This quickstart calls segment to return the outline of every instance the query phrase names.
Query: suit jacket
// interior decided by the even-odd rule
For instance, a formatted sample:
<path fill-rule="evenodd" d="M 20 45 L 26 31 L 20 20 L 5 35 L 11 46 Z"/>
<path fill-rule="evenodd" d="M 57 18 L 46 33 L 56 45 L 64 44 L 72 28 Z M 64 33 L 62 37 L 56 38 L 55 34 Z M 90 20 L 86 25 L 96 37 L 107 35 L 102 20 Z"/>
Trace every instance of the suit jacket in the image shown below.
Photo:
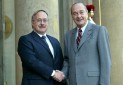
<path fill-rule="evenodd" d="M 67 77 L 68 75 L 70 85 L 110 85 L 110 75 L 111 63 L 111 59 L 109 45 L 109 40 L 107 31 L 105 27 L 104 26 L 100 26 L 93 24 L 89 22 L 85 30 L 79 45 L 77 49 L 76 42 L 76 38 L 77 28 L 75 28 L 71 30 L 66 34 L 65 39 L 65 57 L 64 66 L 63 70 L 66 75 Z"/>
<path fill-rule="evenodd" d="M 54 59 L 48 47 L 44 41 L 42 41 L 42 40 L 38 34 L 34 32 L 31 32 L 30 34 L 22 36 L 23 37 L 20 37 L 18 45 L 18 53 L 21 59 L 22 63 L 23 70 L 23 74 L 22 85 L 64 85 L 62 84 L 57 82 L 52 79 L 51 75 L 53 71 L 54 70 L 59 69 L 57 70 L 61 70 L 63 62 L 63 58 L 62 51 L 60 45 L 60 44 L 57 39 L 54 38 L 48 35 L 47 36 L 51 43 L 53 47 L 54 51 Z"/>

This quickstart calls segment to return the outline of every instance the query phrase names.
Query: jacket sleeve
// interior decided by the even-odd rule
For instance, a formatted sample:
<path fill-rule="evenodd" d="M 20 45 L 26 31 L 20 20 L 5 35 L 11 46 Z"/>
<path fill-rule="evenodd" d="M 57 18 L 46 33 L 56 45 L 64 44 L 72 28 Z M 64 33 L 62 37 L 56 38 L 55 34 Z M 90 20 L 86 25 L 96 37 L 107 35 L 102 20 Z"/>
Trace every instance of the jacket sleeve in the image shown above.
<path fill-rule="evenodd" d="M 68 40 L 67 42 L 68 38 L 67 40 L 68 36 L 67 34 L 68 34 L 67 32 L 64 40 L 64 59 L 62 72 L 63 71 L 65 75 L 65 78 L 68 78 L 68 72 L 69 66 L 68 68 L 69 64 L 69 60 L 68 53 L 68 47 L 67 49 L 68 45 Z"/>
<path fill-rule="evenodd" d="M 99 52 L 100 64 L 100 85 L 110 85 L 110 78 L 111 64 L 111 57 L 109 43 L 109 38 L 108 33 L 105 27 L 103 26 L 99 29 L 98 40 L 98 48 Z"/>

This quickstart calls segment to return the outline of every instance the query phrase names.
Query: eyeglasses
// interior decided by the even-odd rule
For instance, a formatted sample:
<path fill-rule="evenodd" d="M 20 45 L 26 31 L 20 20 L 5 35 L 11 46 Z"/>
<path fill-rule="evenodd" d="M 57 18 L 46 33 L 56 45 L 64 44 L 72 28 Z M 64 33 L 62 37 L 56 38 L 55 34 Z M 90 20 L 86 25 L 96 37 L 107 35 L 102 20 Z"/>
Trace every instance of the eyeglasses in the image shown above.
<path fill-rule="evenodd" d="M 44 23 L 48 22 L 48 19 L 38 19 L 36 21 L 39 23 L 45 22 Z"/>

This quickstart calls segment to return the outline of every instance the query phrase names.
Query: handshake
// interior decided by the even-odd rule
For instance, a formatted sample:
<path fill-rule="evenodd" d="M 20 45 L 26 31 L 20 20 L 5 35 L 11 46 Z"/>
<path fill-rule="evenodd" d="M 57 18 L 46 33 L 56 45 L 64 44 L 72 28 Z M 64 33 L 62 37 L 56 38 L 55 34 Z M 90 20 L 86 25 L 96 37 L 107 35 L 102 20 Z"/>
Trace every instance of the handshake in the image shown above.
<path fill-rule="evenodd" d="M 60 81 L 64 80 L 65 76 L 64 73 L 58 70 L 55 70 L 55 74 L 53 75 L 53 79 L 59 82 L 62 82 Z"/>

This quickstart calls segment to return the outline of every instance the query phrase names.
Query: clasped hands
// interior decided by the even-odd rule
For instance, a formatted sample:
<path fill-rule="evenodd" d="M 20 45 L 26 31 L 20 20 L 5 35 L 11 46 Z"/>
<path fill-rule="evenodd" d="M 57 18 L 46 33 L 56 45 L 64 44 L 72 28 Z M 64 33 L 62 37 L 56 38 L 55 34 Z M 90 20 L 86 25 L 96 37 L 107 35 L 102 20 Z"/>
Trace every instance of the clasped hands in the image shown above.
<path fill-rule="evenodd" d="M 55 75 L 54 73 L 53 79 L 54 79 L 59 82 L 62 82 L 60 81 L 64 80 L 65 76 L 64 73 L 58 70 L 55 70 Z"/>

